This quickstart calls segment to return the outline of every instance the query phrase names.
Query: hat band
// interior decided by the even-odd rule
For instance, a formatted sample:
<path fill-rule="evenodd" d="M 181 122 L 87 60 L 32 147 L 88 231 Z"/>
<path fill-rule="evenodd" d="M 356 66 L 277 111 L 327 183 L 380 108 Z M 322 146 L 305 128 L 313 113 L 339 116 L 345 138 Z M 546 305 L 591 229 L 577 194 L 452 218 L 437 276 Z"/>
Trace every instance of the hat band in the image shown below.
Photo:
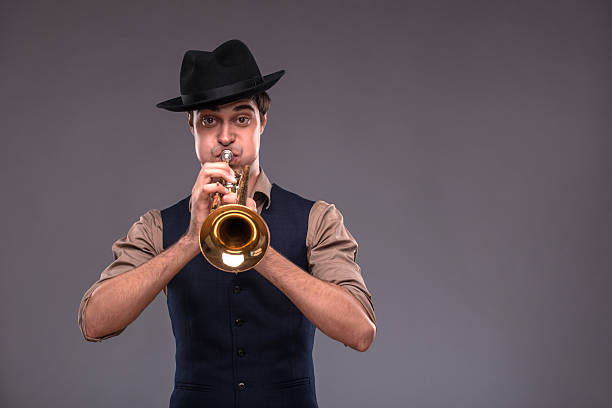
<path fill-rule="evenodd" d="M 207 91 L 189 94 L 181 94 L 181 101 L 186 105 L 208 100 L 218 99 L 223 97 L 232 95 L 256 86 L 263 83 L 262 77 L 254 78 L 207 90 Z"/>

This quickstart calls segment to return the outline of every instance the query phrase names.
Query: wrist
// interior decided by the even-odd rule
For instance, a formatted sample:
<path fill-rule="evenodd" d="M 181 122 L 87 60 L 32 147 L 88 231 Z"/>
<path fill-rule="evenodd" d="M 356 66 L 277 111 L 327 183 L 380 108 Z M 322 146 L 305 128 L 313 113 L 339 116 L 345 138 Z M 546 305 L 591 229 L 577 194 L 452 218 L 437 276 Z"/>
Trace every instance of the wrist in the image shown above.
<path fill-rule="evenodd" d="M 274 262 L 275 255 L 277 255 L 277 252 L 270 246 L 269 246 L 266 251 L 266 252 L 261 260 L 256 267 L 257 268 L 258 267 L 262 269 L 267 269 L 270 265 L 270 264 Z"/>
<path fill-rule="evenodd" d="M 189 251 L 191 258 L 195 257 L 199 253 L 201 252 L 199 244 L 199 237 L 195 237 L 188 235 L 184 235 L 180 237 L 178 242 L 180 245 L 182 247 Z"/>

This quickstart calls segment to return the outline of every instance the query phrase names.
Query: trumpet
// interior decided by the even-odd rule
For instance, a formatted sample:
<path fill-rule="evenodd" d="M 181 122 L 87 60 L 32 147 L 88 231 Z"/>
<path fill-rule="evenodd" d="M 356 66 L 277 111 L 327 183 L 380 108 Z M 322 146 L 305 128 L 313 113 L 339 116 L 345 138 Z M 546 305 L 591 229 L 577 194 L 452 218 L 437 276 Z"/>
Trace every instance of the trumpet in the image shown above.
<path fill-rule="evenodd" d="M 221 196 L 218 192 L 214 194 L 209 215 L 204 221 L 201 227 L 199 237 L 200 248 L 203 255 L 213 266 L 223 271 L 236 273 L 243 272 L 256 266 L 262 259 L 269 246 L 270 234 L 268 226 L 260 215 L 246 206 L 249 174 L 250 165 L 245 165 L 243 169 L 235 172 L 237 183 L 225 182 L 224 186 L 237 194 L 238 203 L 221 205 Z M 233 159 L 233 153 L 227 148 L 221 155 L 222 160 L 228 163 Z"/>

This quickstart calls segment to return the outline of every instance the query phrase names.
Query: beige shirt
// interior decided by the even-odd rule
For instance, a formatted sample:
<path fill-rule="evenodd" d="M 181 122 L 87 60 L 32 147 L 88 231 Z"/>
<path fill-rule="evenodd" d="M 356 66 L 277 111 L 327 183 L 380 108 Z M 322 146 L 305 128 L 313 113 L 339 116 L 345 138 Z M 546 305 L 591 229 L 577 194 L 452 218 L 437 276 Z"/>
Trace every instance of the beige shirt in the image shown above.
<path fill-rule="evenodd" d="M 343 216 L 333 204 L 320 200 L 314 203 L 309 214 L 306 242 L 309 273 L 322 280 L 345 287 L 360 303 L 372 322 L 376 323 L 371 295 L 365 285 L 359 266 L 356 262 L 358 244 L 343 224 Z M 84 313 L 89 299 L 101 282 L 128 271 L 148 261 L 163 252 L 163 228 L 160 210 L 152 209 L 143 214 L 131 227 L 126 235 L 113 243 L 112 250 L 115 260 L 103 270 L 99 278 L 85 293 L 80 303 L 78 314 L 78 324 L 85 339 L 93 342 L 103 340 L 120 334 L 124 329 L 101 337 L 90 337 L 85 334 L 85 326 Z M 264 205 L 268 208 L 271 203 L 271 192 L 272 184 L 260 166 L 260 172 L 253 190 L 253 198 L 256 202 L 257 212 L 261 214 Z M 162 290 L 167 296 L 167 286 Z M 188 208 L 191 212 L 191 200 Z"/>

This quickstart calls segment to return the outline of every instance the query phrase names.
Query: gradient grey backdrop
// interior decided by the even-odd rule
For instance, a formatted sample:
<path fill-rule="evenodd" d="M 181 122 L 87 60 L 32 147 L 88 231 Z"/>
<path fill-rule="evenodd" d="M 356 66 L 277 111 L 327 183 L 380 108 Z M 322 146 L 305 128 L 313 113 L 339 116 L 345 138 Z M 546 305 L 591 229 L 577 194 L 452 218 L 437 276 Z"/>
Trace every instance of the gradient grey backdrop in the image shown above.
<path fill-rule="evenodd" d="M 286 68 L 287 73 L 271 91 L 272 105 L 261 149 L 262 165 L 273 181 L 306 197 L 336 203 L 359 244 L 358 260 L 373 298 L 378 321 L 378 336 L 366 354 L 353 351 L 317 332 L 314 355 L 320 407 L 612 407 L 612 324 L 610 313 L 612 219 L 610 118 L 611 6 L 603 2 L 255 2 L 77 2 L 15 2 L 0 5 L 2 152 L 2 245 L 0 406 L 167 407 L 172 386 L 175 345 L 163 293 L 121 335 L 101 343 L 86 343 L 76 324 L 80 297 L 112 260 L 111 245 L 149 208 L 162 209 L 190 193 L 199 167 L 184 116 L 154 108 L 156 102 L 179 95 L 178 72 L 185 49 L 211 49 L 229 38 L 241 38 L 251 47 L 264 74 Z"/>

